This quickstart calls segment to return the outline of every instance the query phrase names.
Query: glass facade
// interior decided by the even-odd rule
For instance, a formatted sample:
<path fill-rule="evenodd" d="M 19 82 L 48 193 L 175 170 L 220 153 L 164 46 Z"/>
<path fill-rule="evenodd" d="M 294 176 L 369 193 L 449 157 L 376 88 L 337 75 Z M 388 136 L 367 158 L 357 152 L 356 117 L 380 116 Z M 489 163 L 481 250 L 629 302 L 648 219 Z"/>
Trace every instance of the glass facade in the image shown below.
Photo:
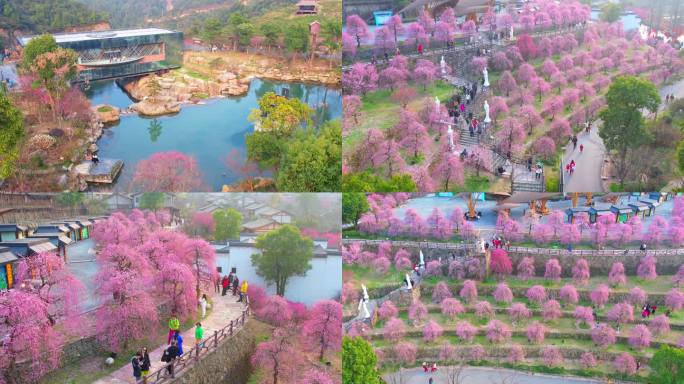
<path fill-rule="evenodd" d="M 59 42 L 60 46 L 75 50 L 79 55 L 80 70 L 77 81 L 96 80 L 123 77 L 169 69 L 178 68 L 182 65 L 182 52 L 183 36 L 182 32 L 168 32 L 168 33 L 106 38 L 99 39 L 95 38 L 86 40 Z"/>

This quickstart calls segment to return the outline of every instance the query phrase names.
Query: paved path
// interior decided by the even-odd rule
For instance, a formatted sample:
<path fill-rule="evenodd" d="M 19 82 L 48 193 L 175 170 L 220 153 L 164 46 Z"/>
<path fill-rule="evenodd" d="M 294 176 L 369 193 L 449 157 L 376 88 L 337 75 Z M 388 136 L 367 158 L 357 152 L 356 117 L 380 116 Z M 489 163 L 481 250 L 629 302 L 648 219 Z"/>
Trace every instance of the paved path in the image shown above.
<path fill-rule="evenodd" d="M 240 317 L 243 308 L 242 303 L 236 303 L 236 297 L 231 295 L 221 296 L 220 295 L 212 297 L 214 307 L 208 314 L 207 318 L 201 321 L 204 329 L 205 338 L 213 334 L 215 330 L 219 330 L 228 325 L 231 319 L 236 319 Z M 128 383 L 135 384 L 131 364 L 127 363 L 126 365 L 108 376 L 94 382 L 94 384 L 117 384 Z M 150 358 L 152 365 L 150 372 L 151 374 L 161 368 L 165 363 L 161 362 L 161 357 L 163 350 L 168 346 L 165 344 L 150 352 Z M 195 346 L 194 335 L 194 327 L 183 332 L 182 331 L 184 352 Z M 123 356 L 128 362 L 132 356 Z"/>
<path fill-rule="evenodd" d="M 557 384 L 561 383 L 566 384 L 589 384 L 602 383 L 603 381 L 592 379 L 529 373 L 505 369 L 482 367 L 464 367 L 460 376 L 462 384 Z M 428 384 L 430 376 L 435 384 L 445 384 L 449 383 L 445 368 L 441 368 L 435 374 L 424 373 L 422 368 L 416 368 L 403 371 L 403 375 L 404 381 L 394 380 L 398 383 L 407 384 Z M 392 378 L 392 374 L 384 376 L 386 382 L 393 383 Z M 397 373 L 393 373 L 397 377 Z"/>
<path fill-rule="evenodd" d="M 598 121 L 593 123 L 592 128 L 589 134 L 582 132 L 578 134 L 578 141 L 577 148 L 574 149 L 572 143 L 567 146 L 563 158 L 563 170 L 565 177 L 564 192 L 604 192 L 601 174 L 602 168 L 606 154 L 606 150 L 602 140 L 598 134 L 598 125 L 601 123 Z M 565 170 L 565 165 L 574 159 L 576 163 L 576 168 L 574 173 L 571 177 Z M 580 154 L 579 148 L 583 143 L 584 151 Z"/>

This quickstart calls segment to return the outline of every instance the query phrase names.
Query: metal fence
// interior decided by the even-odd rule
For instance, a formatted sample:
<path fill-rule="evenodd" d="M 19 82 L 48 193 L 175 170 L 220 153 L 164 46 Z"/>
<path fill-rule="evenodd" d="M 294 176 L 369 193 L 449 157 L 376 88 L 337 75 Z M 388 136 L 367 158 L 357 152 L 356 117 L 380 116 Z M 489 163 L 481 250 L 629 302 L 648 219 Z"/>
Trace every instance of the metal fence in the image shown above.
<path fill-rule="evenodd" d="M 204 339 L 193 348 L 174 360 L 143 378 L 141 383 L 148 384 L 153 384 L 170 382 L 178 375 L 192 367 L 195 364 L 204 356 L 212 352 L 218 348 L 219 344 L 237 334 L 244 326 L 247 320 L 249 313 L 249 305 L 242 312 L 239 318 L 231 321 L 224 328 L 214 331 L 214 334 Z"/>
<path fill-rule="evenodd" d="M 571 250 L 556 248 L 545 248 L 514 246 L 510 246 L 505 249 L 510 253 L 519 253 L 533 255 L 539 255 L 558 256 L 567 255 L 596 257 L 609 256 L 641 256 L 647 253 L 656 256 L 673 256 L 684 255 L 684 249 L 682 248 L 644 250 L 632 249 Z M 419 248 L 426 249 L 439 249 L 458 250 L 474 252 L 478 252 L 476 244 L 460 243 L 441 243 L 435 242 L 401 241 L 361 239 L 343 239 L 343 244 L 359 243 L 363 245 L 377 246 L 381 243 L 386 242 L 390 242 L 393 246 Z"/>

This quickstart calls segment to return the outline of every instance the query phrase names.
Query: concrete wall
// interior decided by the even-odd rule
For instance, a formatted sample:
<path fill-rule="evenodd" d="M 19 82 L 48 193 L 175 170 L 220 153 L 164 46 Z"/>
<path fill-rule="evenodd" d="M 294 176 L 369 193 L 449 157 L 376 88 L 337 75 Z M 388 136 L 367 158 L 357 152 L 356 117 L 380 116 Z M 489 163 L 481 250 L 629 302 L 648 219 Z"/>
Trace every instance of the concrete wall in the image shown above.
<path fill-rule="evenodd" d="M 220 383 L 233 384 L 243 384 L 247 382 L 249 377 L 252 373 L 252 366 L 250 362 L 250 358 L 256 347 L 256 343 L 254 327 L 255 320 L 248 320 L 244 327 L 236 335 L 229 339 L 224 341 L 217 349 L 201 358 L 199 362 L 183 373 L 182 376 L 171 382 L 178 384 L 216 384 Z"/>

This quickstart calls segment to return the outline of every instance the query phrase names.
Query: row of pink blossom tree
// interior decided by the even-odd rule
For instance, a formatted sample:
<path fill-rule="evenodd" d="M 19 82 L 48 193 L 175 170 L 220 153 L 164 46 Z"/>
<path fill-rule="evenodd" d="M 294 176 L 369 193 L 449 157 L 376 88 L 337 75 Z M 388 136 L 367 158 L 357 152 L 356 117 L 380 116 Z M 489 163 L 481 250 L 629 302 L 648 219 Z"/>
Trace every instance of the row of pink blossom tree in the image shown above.
<path fill-rule="evenodd" d="M 314 303 L 309 309 L 302 303 L 291 302 L 280 296 L 266 294 L 263 288 L 255 285 L 250 285 L 248 293 L 250 297 L 250 304 L 257 318 L 275 327 L 269 339 L 258 344 L 251 360 L 253 365 L 272 383 L 334 384 L 335 373 L 316 364 L 309 363 L 305 352 L 309 352 L 320 361 L 341 348 L 342 330 L 342 305 L 336 301 L 324 300 Z"/>

